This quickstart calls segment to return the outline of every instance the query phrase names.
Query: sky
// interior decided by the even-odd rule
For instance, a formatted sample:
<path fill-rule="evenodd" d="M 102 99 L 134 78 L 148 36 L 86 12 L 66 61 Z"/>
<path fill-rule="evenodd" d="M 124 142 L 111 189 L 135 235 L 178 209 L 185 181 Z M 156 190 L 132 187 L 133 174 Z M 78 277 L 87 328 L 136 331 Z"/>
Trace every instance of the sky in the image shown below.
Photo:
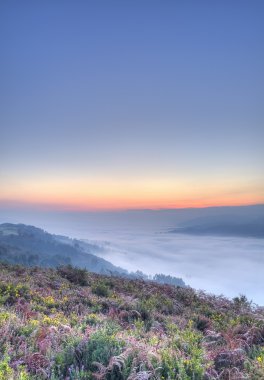
<path fill-rule="evenodd" d="M 264 2 L 255 0 L 189 1 L 124 0 L 98 1 L 11 1 L 0 1 L 0 103 L 0 206 L 9 208 L 30 207 L 42 209 L 85 210 L 109 210 L 137 208 L 171 208 L 253 204 L 264 203 L 264 48 Z"/>

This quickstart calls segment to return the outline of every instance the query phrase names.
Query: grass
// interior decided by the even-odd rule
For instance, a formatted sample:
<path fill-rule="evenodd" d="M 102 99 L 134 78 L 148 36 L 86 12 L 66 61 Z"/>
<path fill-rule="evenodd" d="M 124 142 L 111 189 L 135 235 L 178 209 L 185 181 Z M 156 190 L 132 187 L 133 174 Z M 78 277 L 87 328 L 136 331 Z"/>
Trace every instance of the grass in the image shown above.
<path fill-rule="evenodd" d="M 264 309 L 253 305 L 243 296 L 231 300 L 196 291 L 190 288 L 183 288 L 149 282 L 98 275 L 70 267 L 54 269 L 29 268 L 0 264 L 0 380 L 61 380 L 89 380 L 93 379 L 120 380 L 171 380 L 250 379 L 264 379 Z"/>

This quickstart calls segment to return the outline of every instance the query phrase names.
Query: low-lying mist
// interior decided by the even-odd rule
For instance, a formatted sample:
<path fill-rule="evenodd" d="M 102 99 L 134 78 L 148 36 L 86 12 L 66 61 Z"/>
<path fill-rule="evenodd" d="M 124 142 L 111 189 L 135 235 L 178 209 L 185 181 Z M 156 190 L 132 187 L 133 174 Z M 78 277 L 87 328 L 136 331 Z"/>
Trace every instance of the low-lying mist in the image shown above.
<path fill-rule="evenodd" d="M 249 237 L 215 236 L 203 236 L 169 233 L 170 229 L 176 227 L 181 223 L 195 218 L 230 213 L 239 220 L 244 216 L 257 217 L 263 217 L 263 206 L 230 208 L 188 210 L 147 211 L 115 213 L 38 213 L 34 212 L 20 213 L 1 212 L 0 222 L 7 222 L 31 224 L 44 229 L 52 233 L 61 234 L 95 243 L 103 248 L 100 255 L 114 264 L 132 271 L 140 270 L 147 274 L 163 273 L 182 278 L 186 283 L 194 288 L 217 294 L 222 294 L 228 297 L 234 297 L 240 294 L 244 294 L 252 301 L 264 306 L 264 284 L 263 280 L 264 264 L 264 239 Z"/>
<path fill-rule="evenodd" d="M 243 294 L 257 303 L 264 304 L 264 289 L 263 280 L 264 258 L 264 241 L 259 239 L 247 238 L 204 237 L 187 235 L 180 235 L 172 236 L 166 233 L 158 234 L 138 234 L 131 232 L 117 235 L 108 233 L 108 243 L 104 243 L 105 251 L 103 257 L 115 264 L 133 271 L 139 269 L 148 274 L 160 273 L 160 272 L 183 278 L 187 284 L 197 289 L 202 289 L 214 293 L 232 297 Z"/>

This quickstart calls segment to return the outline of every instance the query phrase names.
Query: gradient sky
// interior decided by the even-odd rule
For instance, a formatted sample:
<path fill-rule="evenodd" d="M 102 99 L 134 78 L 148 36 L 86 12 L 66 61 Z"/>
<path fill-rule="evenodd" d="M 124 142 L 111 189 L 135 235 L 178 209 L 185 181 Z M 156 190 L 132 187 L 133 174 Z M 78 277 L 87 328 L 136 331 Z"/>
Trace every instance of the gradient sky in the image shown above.
<path fill-rule="evenodd" d="M 255 0 L 187 1 L 124 0 L 86 1 L 10 1 L 0 2 L 0 103 L 0 205 L 15 207 L 28 204 L 38 207 L 49 207 L 74 209 L 159 208 L 264 203 L 264 2 Z"/>

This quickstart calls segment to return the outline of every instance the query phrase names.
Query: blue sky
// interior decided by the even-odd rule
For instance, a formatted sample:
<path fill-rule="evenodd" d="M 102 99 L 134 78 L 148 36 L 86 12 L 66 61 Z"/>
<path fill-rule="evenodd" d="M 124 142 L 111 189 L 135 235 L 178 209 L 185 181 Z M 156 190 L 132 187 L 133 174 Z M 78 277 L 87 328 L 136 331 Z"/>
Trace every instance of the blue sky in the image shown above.
<path fill-rule="evenodd" d="M 264 30 L 263 21 L 264 3 L 260 1 L 231 1 L 9 1 L 0 3 L 1 62 L 0 73 L 0 98 L 2 106 L 0 116 L 0 179 L 3 185 L 0 191 L 0 202 L 14 202 L 59 203 L 89 207 L 94 204 L 115 207 L 130 207 L 159 207 L 189 205 L 203 205 L 245 203 L 264 203 L 264 155 L 263 151 L 264 131 L 263 91 L 264 85 Z"/>

